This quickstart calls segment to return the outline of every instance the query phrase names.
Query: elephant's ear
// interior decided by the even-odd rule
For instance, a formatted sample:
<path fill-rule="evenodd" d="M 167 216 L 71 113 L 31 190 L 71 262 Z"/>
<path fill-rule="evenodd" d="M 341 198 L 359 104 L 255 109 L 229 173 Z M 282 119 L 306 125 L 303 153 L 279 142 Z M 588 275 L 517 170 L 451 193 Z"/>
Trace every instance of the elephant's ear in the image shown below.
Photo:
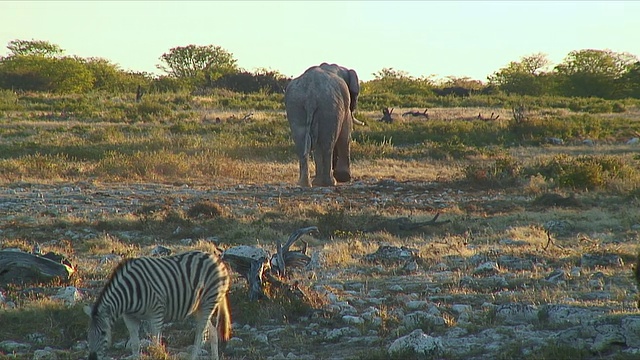
<path fill-rule="evenodd" d="M 357 105 L 357 101 L 360 89 L 359 80 L 357 74 L 354 70 L 348 69 L 349 78 L 347 82 L 349 89 L 351 97 L 350 109 L 352 112 L 355 111 Z"/>

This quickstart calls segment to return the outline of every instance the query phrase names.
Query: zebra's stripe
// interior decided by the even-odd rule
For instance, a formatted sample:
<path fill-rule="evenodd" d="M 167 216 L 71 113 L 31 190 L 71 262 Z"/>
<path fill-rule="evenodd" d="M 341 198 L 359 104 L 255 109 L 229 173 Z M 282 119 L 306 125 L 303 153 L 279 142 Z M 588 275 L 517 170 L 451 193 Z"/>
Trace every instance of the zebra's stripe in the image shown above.
<path fill-rule="evenodd" d="M 181 320 L 194 313 L 200 315 L 196 320 L 196 336 L 192 358 L 196 357 L 199 352 L 207 324 L 211 319 L 225 341 L 230 334 L 230 319 L 227 296 L 230 280 L 228 271 L 224 263 L 215 255 L 197 251 L 192 251 L 181 254 L 162 258 L 146 257 L 125 260 L 116 267 L 89 313 L 91 317 L 88 335 L 90 355 L 89 359 L 95 359 L 105 351 L 113 323 L 119 318 L 123 316 L 130 333 L 129 345 L 134 353 L 139 351 L 139 340 L 138 333 L 141 320 L 148 320 L 154 332 L 159 336 L 162 323 L 168 321 Z M 217 331 L 212 331 L 211 342 L 212 357 L 217 360 Z M 215 315 L 215 319 L 210 318 Z"/>

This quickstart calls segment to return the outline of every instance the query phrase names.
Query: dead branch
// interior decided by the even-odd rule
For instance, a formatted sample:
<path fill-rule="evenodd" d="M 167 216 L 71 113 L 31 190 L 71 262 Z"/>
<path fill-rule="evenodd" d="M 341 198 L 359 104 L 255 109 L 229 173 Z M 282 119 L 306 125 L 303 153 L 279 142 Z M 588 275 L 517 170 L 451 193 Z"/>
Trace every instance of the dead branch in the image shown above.
<path fill-rule="evenodd" d="M 399 229 L 408 231 L 417 229 L 426 226 L 438 226 L 452 222 L 450 220 L 438 221 L 437 220 L 441 213 L 437 213 L 433 219 L 427 221 L 421 222 L 413 222 L 408 218 L 401 218 L 397 219 L 399 225 Z"/>
<path fill-rule="evenodd" d="M 249 287 L 249 296 L 250 300 L 257 300 L 266 297 L 263 286 L 266 281 L 272 283 L 278 278 L 284 279 L 286 275 L 286 270 L 292 268 L 301 268 L 307 266 L 312 259 L 306 255 L 308 244 L 302 240 L 303 246 L 300 250 L 291 250 L 291 246 L 304 235 L 318 232 L 317 226 L 313 226 L 295 230 L 284 245 L 284 247 L 278 239 L 276 246 L 278 251 L 271 256 L 267 251 L 259 247 L 243 245 L 236 246 L 228 249 L 223 253 L 222 258 L 233 270 L 237 272 L 248 281 Z M 284 284 L 281 280 L 277 280 L 278 284 Z"/>
<path fill-rule="evenodd" d="M 291 235 L 283 247 L 278 239 L 277 244 L 277 252 L 275 258 L 275 263 L 272 261 L 271 267 L 278 275 L 284 277 L 286 273 L 286 266 L 297 267 L 302 267 L 309 263 L 310 259 L 306 254 L 307 243 L 306 242 L 303 251 L 291 251 L 290 248 L 299 238 L 306 234 L 316 233 L 320 230 L 315 226 L 303 228 L 294 231 Z"/>
<path fill-rule="evenodd" d="M 477 118 L 477 119 L 482 120 L 489 121 L 498 120 L 499 116 L 500 115 L 498 115 L 494 117 L 494 112 L 492 112 L 489 118 L 484 118 L 480 112 Z"/>
<path fill-rule="evenodd" d="M 62 256 L 52 253 L 48 253 L 44 255 L 35 254 L 19 251 L 4 250 L 0 252 L 0 285 L 5 284 L 21 284 L 45 282 L 52 281 L 58 279 L 66 282 L 72 276 L 75 271 L 74 267 Z"/>
<path fill-rule="evenodd" d="M 429 119 L 429 115 L 427 113 L 428 109 L 426 109 L 422 112 L 418 111 L 408 111 L 402 114 L 402 116 L 405 116 L 410 115 L 414 117 L 423 117 L 427 119 Z"/>
<path fill-rule="evenodd" d="M 392 123 L 393 121 L 392 114 L 394 110 L 392 107 L 390 111 L 389 108 L 383 108 L 382 111 L 383 115 L 381 119 L 379 121 L 388 123 Z"/>

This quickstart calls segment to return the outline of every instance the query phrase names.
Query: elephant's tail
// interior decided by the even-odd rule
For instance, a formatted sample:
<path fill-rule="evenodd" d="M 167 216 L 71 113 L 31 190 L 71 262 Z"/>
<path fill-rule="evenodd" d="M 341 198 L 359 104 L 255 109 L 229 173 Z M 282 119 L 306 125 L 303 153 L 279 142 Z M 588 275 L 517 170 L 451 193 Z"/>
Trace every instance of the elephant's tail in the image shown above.
<path fill-rule="evenodd" d="M 304 148 L 305 156 L 309 156 L 311 152 L 312 144 L 312 136 L 314 115 L 317 109 L 313 108 L 309 108 L 306 113 L 306 120 L 305 127 L 306 125 L 305 138 L 305 144 Z"/>

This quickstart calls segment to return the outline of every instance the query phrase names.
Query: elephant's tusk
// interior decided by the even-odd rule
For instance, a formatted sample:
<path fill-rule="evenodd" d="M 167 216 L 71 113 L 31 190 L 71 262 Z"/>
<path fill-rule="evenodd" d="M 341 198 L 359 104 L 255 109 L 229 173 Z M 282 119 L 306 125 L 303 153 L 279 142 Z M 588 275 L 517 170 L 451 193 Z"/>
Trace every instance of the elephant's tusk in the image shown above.
<path fill-rule="evenodd" d="M 366 126 L 366 123 L 357 119 L 356 118 L 352 116 L 353 122 L 358 125 L 365 126 Z"/>

